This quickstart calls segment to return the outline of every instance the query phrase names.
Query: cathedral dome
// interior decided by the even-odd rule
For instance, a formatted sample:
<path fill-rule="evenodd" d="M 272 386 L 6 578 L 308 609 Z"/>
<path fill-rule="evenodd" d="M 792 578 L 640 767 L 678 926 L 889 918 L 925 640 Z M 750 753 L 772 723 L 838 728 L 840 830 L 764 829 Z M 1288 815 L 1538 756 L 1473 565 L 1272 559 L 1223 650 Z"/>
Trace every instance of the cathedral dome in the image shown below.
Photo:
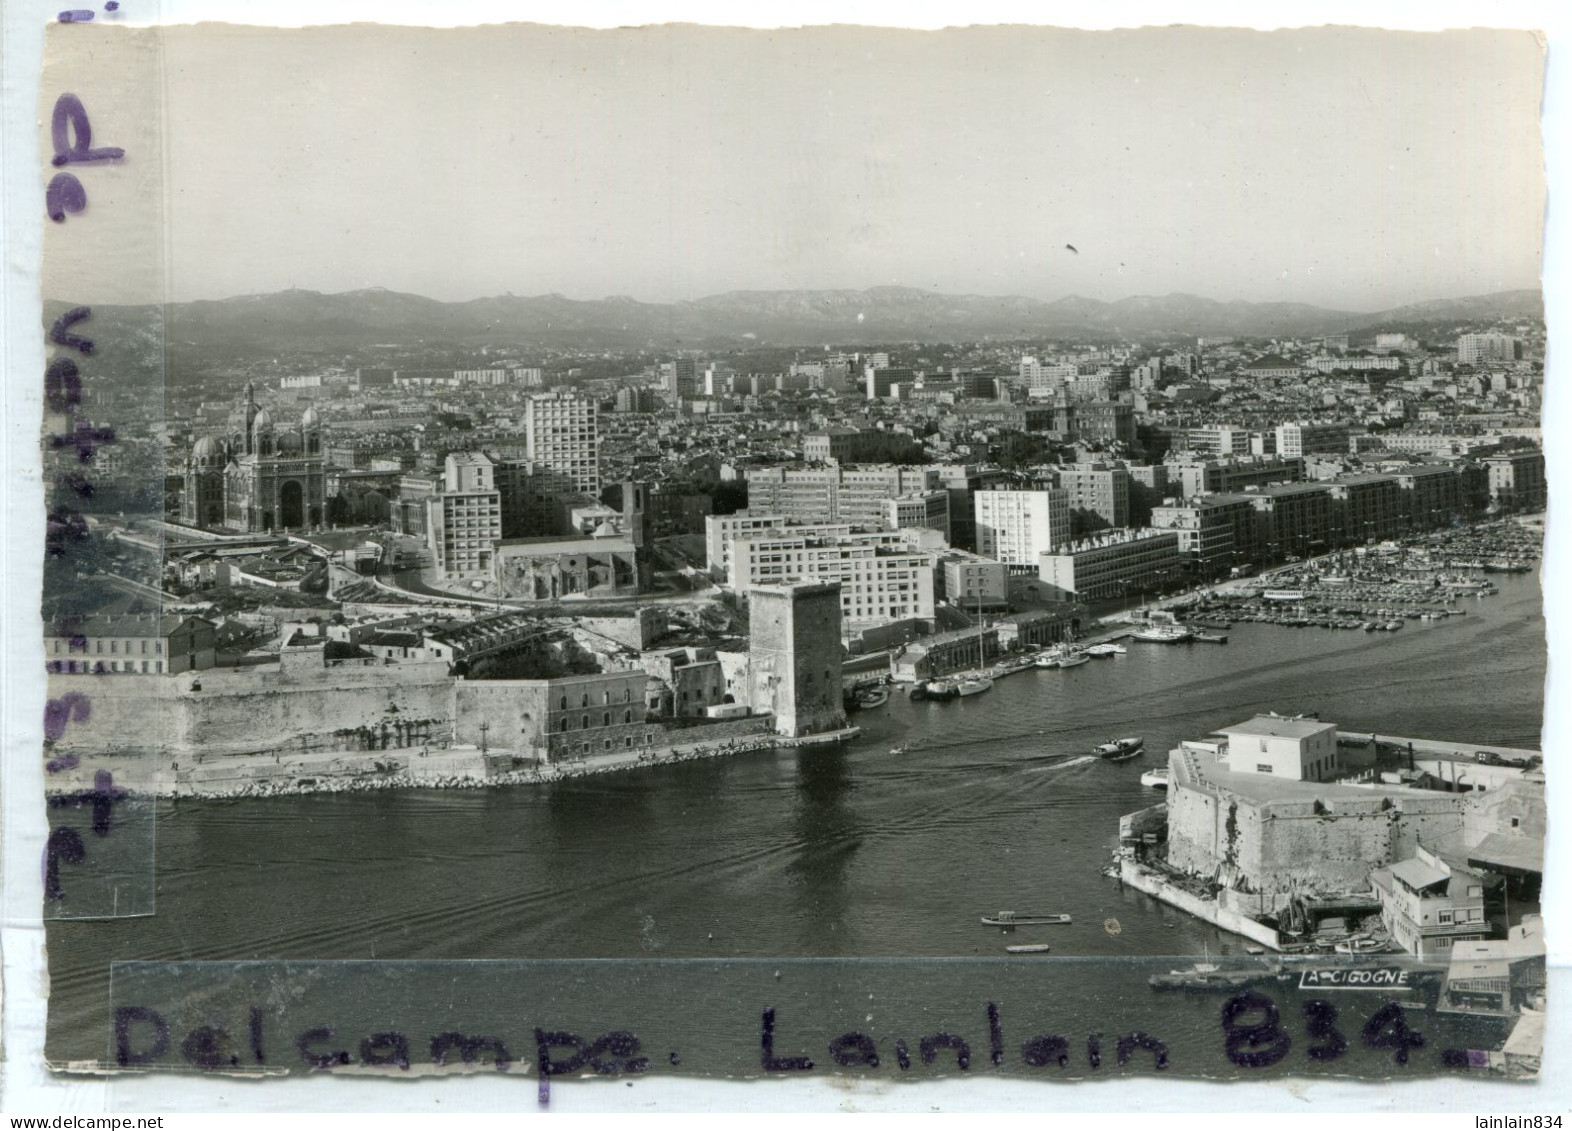
<path fill-rule="evenodd" d="M 320 418 L 315 408 L 308 406 L 302 414 L 300 424 L 302 429 L 312 429 L 320 426 Z"/>
<path fill-rule="evenodd" d="M 191 450 L 191 458 L 200 461 L 208 461 L 217 459 L 222 455 L 219 446 L 214 438 L 210 436 L 204 436 L 198 440 Z"/>
<path fill-rule="evenodd" d="M 274 426 L 270 415 L 266 408 L 263 408 L 258 411 L 251 424 L 252 431 L 260 431 L 270 429 Z"/>

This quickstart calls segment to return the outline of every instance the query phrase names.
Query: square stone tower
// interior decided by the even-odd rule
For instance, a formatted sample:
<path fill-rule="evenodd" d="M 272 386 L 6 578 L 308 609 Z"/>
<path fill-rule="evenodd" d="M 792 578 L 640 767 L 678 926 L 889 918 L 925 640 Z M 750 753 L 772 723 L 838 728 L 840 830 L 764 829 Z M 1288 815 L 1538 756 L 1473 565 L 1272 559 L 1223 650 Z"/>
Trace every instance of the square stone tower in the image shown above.
<path fill-rule="evenodd" d="M 836 583 L 759 585 L 748 589 L 750 630 L 748 699 L 754 710 L 775 712 L 777 733 L 794 736 L 830 731 L 847 726 L 843 703 L 840 584 Z"/>

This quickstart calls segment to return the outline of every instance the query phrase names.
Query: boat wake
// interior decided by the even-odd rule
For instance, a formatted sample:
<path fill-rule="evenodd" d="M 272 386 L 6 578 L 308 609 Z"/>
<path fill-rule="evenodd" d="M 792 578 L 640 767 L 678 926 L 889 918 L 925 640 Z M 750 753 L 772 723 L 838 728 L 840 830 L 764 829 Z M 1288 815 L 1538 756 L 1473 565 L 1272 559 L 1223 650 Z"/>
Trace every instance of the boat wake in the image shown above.
<path fill-rule="evenodd" d="M 1027 772 L 1037 773 L 1060 770 L 1102 760 L 1094 755 L 1080 755 L 1050 765 L 1033 768 Z"/>

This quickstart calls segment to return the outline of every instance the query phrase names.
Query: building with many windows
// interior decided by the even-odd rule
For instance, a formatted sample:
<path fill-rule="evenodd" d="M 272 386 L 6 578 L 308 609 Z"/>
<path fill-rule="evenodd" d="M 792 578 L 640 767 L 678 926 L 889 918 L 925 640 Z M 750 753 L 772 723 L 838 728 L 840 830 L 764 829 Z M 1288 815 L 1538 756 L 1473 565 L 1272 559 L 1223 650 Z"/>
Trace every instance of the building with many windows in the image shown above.
<path fill-rule="evenodd" d="M 445 462 L 442 490 L 426 499 L 426 541 L 436 566 L 446 579 L 490 579 L 496 543 L 502 536 L 501 497 L 495 486 L 492 461 L 481 452 L 450 453 Z"/>
<path fill-rule="evenodd" d="M 598 432 L 598 407 L 595 401 L 563 392 L 532 395 L 525 402 L 524 426 L 526 453 L 528 458 L 569 476 L 575 490 L 598 496 L 601 486 Z"/>
<path fill-rule="evenodd" d="M 907 495 L 885 501 L 886 513 L 885 525 L 892 529 L 926 529 L 936 531 L 947 543 L 950 535 L 950 499 L 948 491 L 941 488 Z"/>
<path fill-rule="evenodd" d="M 1475 365 L 1486 365 L 1500 363 L 1509 363 L 1517 359 L 1520 346 L 1518 340 L 1510 335 L 1495 333 L 1476 333 L 1459 336 L 1456 345 L 1457 360 L 1460 364 Z"/>
<path fill-rule="evenodd" d="M 728 584 L 734 592 L 745 592 L 755 585 L 838 582 L 843 623 L 849 630 L 910 619 L 931 619 L 934 615 L 935 554 L 909 549 L 904 537 L 895 533 L 828 535 L 806 534 L 787 529 L 733 539 Z"/>
<path fill-rule="evenodd" d="M 1180 550 L 1177 532 L 1122 529 L 1111 531 L 1064 545 L 1059 549 L 1038 555 L 1038 576 L 1058 600 L 1100 601 L 1153 592 L 1182 578 L 1185 562 Z"/>
<path fill-rule="evenodd" d="M 1269 486 L 1248 494 L 1262 518 L 1261 538 L 1267 558 L 1278 558 L 1293 555 L 1305 557 L 1326 552 L 1332 549 L 1340 532 L 1335 505 L 1329 486 L 1321 483 L 1290 483 Z"/>
<path fill-rule="evenodd" d="M 47 624 L 44 640 L 46 670 L 53 674 L 133 674 L 166 675 L 214 667 L 215 659 L 215 624 L 203 618 L 189 615 L 131 614 L 100 614 L 85 616 L 62 616 Z"/>
<path fill-rule="evenodd" d="M 1515 452 L 1487 457 L 1483 462 L 1487 470 L 1490 504 L 1504 510 L 1526 511 L 1543 510 L 1546 505 L 1546 486 L 1544 456 L 1541 450 Z"/>
<path fill-rule="evenodd" d="M 973 494 L 977 552 L 1025 571 L 1035 570 L 1039 556 L 1070 541 L 1072 526 L 1068 492 L 1059 487 L 1025 491 L 983 490 Z"/>
<path fill-rule="evenodd" d="M 1249 495 L 1217 494 L 1187 499 L 1186 502 L 1153 507 L 1151 527 L 1172 530 L 1177 534 L 1179 551 L 1199 578 L 1223 576 L 1253 560 L 1260 551 L 1257 541 L 1258 513 Z"/>
<path fill-rule="evenodd" d="M 1485 879 L 1481 872 L 1450 862 L 1422 845 L 1416 845 L 1414 855 L 1373 871 L 1370 876 L 1373 891 L 1381 906 L 1382 922 L 1393 939 L 1411 955 L 1420 959 L 1449 958 L 1455 944 L 1487 938 L 1493 930 L 1485 915 Z"/>
<path fill-rule="evenodd" d="M 1094 462 L 1060 465 L 1051 472 L 1051 485 L 1066 491 L 1073 524 L 1089 529 L 1099 526 L 1122 527 L 1130 525 L 1130 473 L 1122 463 Z"/>
<path fill-rule="evenodd" d="M 1278 456 L 1285 458 L 1299 457 L 1316 453 L 1348 453 L 1350 428 L 1347 423 L 1298 421 L 1281 423 L 1276 429 L 1276 451 Z"/>

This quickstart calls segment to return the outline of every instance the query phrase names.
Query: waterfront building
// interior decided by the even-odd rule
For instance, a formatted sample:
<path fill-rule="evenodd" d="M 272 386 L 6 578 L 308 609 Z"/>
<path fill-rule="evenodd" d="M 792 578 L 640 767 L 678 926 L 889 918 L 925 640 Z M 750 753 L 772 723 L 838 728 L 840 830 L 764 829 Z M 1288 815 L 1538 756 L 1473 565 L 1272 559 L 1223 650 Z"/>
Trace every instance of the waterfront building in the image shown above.
<path fill-rule="evenodd" d="M 746 511 L 727 515 L 710 515 L 705 518 L 706 565 L 712 579 L 719 581 L 729 577 L 731 560 L 731 544 L 733 540 L 767 532 L 783 530 L 789 527 L 793 533 L 833 537 L 850 534 L 853 530 L 849 524 L 825 523 L 796 523 L 784 514 Z"/>
<path fill-rule="evenodd" d="M 1098 601 L 1155 591 L 1180 579 L 1186 559 L 1181 554 L 1177 532 L 1123 529 L 1111 531 L 1063 545 L 1058 549 L 1038 555 L 1038 577 L 1058 600 Z"/>
<path fill-rule="evenodd" d="M 1035 569 L 1039 556 L 1069 542 L 1072 529 L 1068 491 L 1058 488 L 1026 491 L 986 490 L 974 492 L 977 552 L 1019 569 Z"/>
<path fill-rule="evenodd" d="M 569 476 L 575 490 L 598 496 L 601 487 L 598 430 L 598 406 L 594 400 L 560 392 L 533 395 L 526 399 L 524 422 L 525 455 L 530 459 Z"/>
<path fill-rule="evenodd" d="M 911 549 L 902 534 L 881 532 L 830 536 L 800 533 L 790 528 L 733 539 L 728 585 L 734 592 L 749 592 L 754 586 L 781 583 L 837 582 L 843 622 L 850 631 L 902 620 L 932 620 L 935 614 L 934 595 L 935 554 Z"/>
<path fill-rule="evenodd" d="M 452 725 L 456 742 L 479 747 L 500 746 L 544 765 L 600 754 L 628 751 L 650 745 L 663 731 L 645 720 L 646 687 L 649 677 L 643 669 L 573 675 L 550 679 L 460 679 L 453 690 Z"/>
<path fill-rule="evenodd" d="M 1248 495 L 1216 494 L 1190 498 L 1186 502 L 1153 507 L 1151 526 L 1176 532 L 1180 553 L 1196 576 L 1206 578 L 1226 575 L 1234 568 L 1256 558 L 1260 550 L 1258 542 L 1258 511 Z"/>
<path fill-rule="evenodd" d="M 1403 508 L 1411 528 L 1425 530 L 1444 526 L 1473 509 L 1465 498 L 1463 469 L 1449 464 L 1427 464 L 1407 467 L 1392 473 L 1403 495 Z"/>
<path fill-rule="evenodd" d="M 947 601 L 969 612 L 994 612 L 1009 606 L 1008 568 L 1000 561 L 958 549 L 938 551 L 935 578 L 935 599 Z"/>
<path fill-rule="evenodd" d="M 211 668 L 215 665 L 216 627 L 212 621 L 196 616 L 168 614 L 98 614 L 86 616 L 60 616 L 46 624 L 44 636 L 45 669 L 52 674 L 128 674 L 171 675 Z"/>
<path fill-rule="evenodd" d="M 1344 540 L 1358 544 L 1393 537 L 1401 533 L 1409 524 L 1408 500 L 1396 477 L 1383 474 L 1353 474 L 1339 476 L 1325 482 L 1337 510 L 1337 522 Z"/>
<path fill-rule="evenodd" d="M 1217 733 L 1226 736 L 1228 740 L 1222 752 L 1227 768 L 1234 773 L 1254 773 L 1267 774 L 1295 781 L 1321 781 L 1334 776 L 1338 770 L 1336 725 L 1311 718 L 1283 718 L 1273 715 L 1263 715 L 1233 726 L 1221 728 Z"/>
<path fill-rule="evenodd" d="M 1339 532 L 1334 513 L 1334 504 L 1329 486 L 1321 483 L 1286 483 L 1268 486 L 1248 495 L 1262 518 L 1263 528 L 1260 533 L 1267 557 L 1276 558 L 1289 555 L 1310 556 L 1331 550 Z"/>
<path fill-rule="evenodd" d="M 1276 429 L 1276 452 L 1281 457 L 1300 457 L 1317 453 L 1347 453 L 1349 449 L 1350 424 L 1339 422 L 1320 422 L 1298 421 L 1281 423 Z"/>
<path fill-rule="evenodd" d="M 1542 511 L 1546 505 L 1546 486 L 1544 456 L 1542 451 L 1531 450 L 1514 452 L 1487 457 L 1482 461 L 1488 473 L 1488 485 L 1490 502 L 1493 507 L 1509 511 Z"/>
<path fill-rule="evenodd" d="M 1373 871 L 1370 878 L 1375 897 L 1380 901 L 1382 922 L 1390 935 L 1409 954 L 1418 959 L 1450 959 L 1455 945 L 1487 938 L 1491 929 L 1485 913 L 1485 876 L 1477 871 L 1451 862 L 1420 844 L 1415 845 L 1414 855 Z"/>
<path fill-rule="evenodd" d="M 831 583 L 781 583 L 753 586 L 748 591 L 749 616 L 748 701 L 754 711 L 773 713 L 778 734 L 797 736 L 834 730 L 845 726 L 842 675 L 842 601 L 838 585 Z"/>

